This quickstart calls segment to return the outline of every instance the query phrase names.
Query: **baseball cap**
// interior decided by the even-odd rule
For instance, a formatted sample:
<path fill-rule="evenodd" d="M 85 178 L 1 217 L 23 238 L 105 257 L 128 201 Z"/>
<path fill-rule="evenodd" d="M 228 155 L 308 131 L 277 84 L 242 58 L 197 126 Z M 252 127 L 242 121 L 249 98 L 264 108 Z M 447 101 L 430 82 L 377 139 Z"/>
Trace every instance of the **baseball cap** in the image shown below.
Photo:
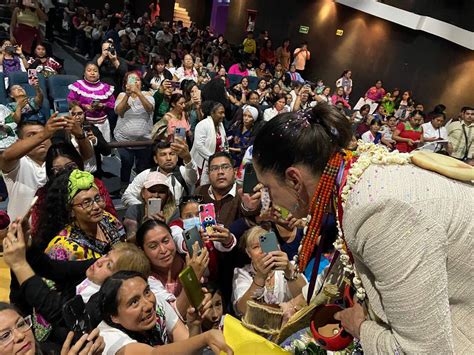
<path fill-rule="evenodd" d="M 145 182 L 143 186 L 147 189 L 153 186 L 159 185 L 163 185 L 169 188 L 169 186 L 167 180 L 168 180 L 166 176 L 159 172 L 155 171 L 149 173 Z"/>

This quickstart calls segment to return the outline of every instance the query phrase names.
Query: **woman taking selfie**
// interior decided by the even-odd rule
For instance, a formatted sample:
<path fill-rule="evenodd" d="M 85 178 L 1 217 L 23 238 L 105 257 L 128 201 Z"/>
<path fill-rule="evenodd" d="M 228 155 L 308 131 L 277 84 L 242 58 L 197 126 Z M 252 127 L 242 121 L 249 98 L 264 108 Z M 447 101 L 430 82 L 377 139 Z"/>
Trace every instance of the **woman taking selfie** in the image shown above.
<path fill-rule="evenodd" d="M 474 240 L 471 236 L 474 229 L 473 210 L 474 186 L 461 180 L 473 180 L 471 170 L 457 162 L 445 164 L 440 160 L 434 163 L 421 157 L 417 159 L 370 144 L 360 145 L 358 159 L 351 159 L 344 150 L 352 139 L 351 125 L 339 111 L 325 105 L 319 105 L 309 111 L 280 115 L 268 123 L 265 130 L 257 135 L 253 148 L 253 163 L 260 182 L 268 188 L 274 204 L 288 209 L 296 218 L 311 217 L 297 260 L 298 270 L 304 270 L 314 252 L 319 255 L 319 233 L 329 213 L 340 222 L 338 238 L 334 244 L 341 255 L 340 262 L 346 267 L 336 275 L 351 280 L 358 300 L 353 306 L 335 314 L 345 331 L 360 339 L 364 353 L 474 353 L 471 323 L 465 320 L 474 318 L 474 291 L 472 279 L 474 264 L 465 262 L 471 257 Z M 420 168 L 421 165 L 430 166 L 436 173 Z M 457 180 L 442 175 L 449 171 Z"/>
<path fill-rule="evenodd" d="M 121 271 L 108 278 L 102 286 L 100 292 L 101 313 L 103 320 L 99 325 L 100 333 L 105 342 L 105 354 L 109 355 L 144 354 L 194 354 L 208 346 L 216 354 L 223 352 L 233 354 L 232 350 L 226 345 L 222 333 L 216 329 L 196 335 L 191 338 L 173 343 L 168 343 L 166 323 L 160 304 L 151 290 L 145 278 L 139 273 L 127 271 Z"/>

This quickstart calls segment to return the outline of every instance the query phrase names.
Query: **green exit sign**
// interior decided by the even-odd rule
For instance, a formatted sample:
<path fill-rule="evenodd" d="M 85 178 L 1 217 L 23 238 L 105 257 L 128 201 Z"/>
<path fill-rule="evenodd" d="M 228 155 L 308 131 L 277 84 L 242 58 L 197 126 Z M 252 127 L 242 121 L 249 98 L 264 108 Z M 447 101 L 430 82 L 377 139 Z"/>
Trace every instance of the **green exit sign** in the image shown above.
<path fill-rule="evenodd" d="M 306 34 L 308 34 L 309 30 L 309 26 L 300 26 L 299 29 L 299 33 Z"/>

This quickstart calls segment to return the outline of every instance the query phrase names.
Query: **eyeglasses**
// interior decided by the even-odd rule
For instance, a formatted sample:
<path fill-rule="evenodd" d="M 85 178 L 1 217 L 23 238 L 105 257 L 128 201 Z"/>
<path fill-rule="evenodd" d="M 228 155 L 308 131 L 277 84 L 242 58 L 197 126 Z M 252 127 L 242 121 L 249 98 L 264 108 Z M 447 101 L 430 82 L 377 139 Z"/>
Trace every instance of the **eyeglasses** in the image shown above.
<path fill-rule="evenodd" d="M 99 205 L 100 204 L 104 203 L 105 200 L 104 197 L 99 194 L 92 199 L 88 199 L 76 204 L 72 204 L 72 206 L 80 206 L 81 208 L 86 210 L 92 208 L 93 204 L 96 203 Z"/>
<path fill-rule="evenodd" d="M 71 171 L 78 168 L 78 165 L 74 162 L 69 162 L 63 166 L 59 166 L 55 167 L 54 166 L 51 168 L 51 172 L 55 175 L 57 175 L 62 172 L 67 170 L 70 171 Z"/>
<path fill-rule="evenodd" d="M 209 167 L 209 171 L 212 173 L 220 171 L 222 168 L 222 171 L 226 172 L 232 169 L 233 168 L 232 165 L 228 164 L 223 164 L 221 165 L 214 165 Z"/>
<path fill-rule="evenodd" d="M 9 344 L 14 339 L 13 332 L 15 329 L 23 333 L 29 330 L 32 326 L 32 322 L 31 315 L 24 318 L 20 318 L 17 322 L 15 326 L 16 327 L 11 328 L 0 333 L 0 344 L 5 346 Z"/>

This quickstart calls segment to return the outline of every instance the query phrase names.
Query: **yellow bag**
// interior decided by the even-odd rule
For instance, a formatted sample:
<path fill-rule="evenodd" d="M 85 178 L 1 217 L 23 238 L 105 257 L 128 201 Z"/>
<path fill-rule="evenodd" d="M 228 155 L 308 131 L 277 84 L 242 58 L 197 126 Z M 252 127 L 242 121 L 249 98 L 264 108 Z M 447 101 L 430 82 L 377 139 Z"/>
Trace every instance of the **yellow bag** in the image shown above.
<path fill-rule="evenodd" d="M 239 320 L 227 314 L 224 319 L 224 337 L 226 342 L 233 350 L 235 355 L 259 354 L 270 354 L 274 355 L 285 354 L 290 354 L 274 343 L 244 327 Z"/>

